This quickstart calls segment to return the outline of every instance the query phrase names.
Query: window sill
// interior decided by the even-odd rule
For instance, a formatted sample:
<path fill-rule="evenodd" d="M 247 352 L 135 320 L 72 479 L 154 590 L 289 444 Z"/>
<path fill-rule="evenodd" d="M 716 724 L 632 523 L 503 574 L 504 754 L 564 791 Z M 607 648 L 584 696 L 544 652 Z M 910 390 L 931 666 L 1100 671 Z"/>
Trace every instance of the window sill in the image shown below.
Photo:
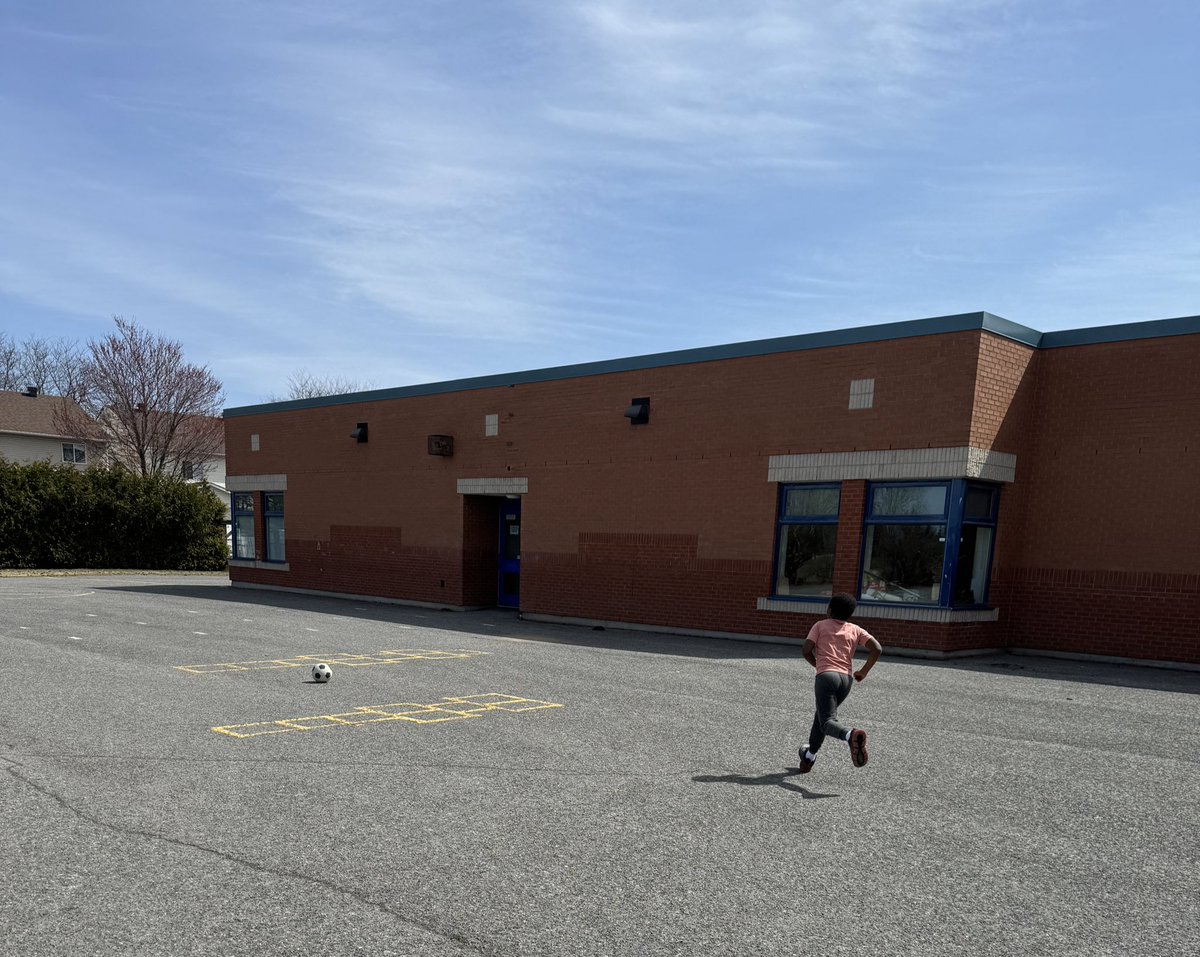
<path fill-rule="evenodd" d="M 289 572 L 289 565 L 285 562 L 272 562 L 242 559 L 230 559 L 229 564 L 229 568 L 251 568 Z"/>
<path fill-rule="evenodd" d="M 882 619 L 943 623 L 998 621 L 999 617 L 999 608 L 961 610 L 908 604 L 870 604 L 858 603 L 854 619 Z M 757 609 L 763 611 L 811 615 L 815 613 L 823 616 L 829 599 L 758 598 Z"/>

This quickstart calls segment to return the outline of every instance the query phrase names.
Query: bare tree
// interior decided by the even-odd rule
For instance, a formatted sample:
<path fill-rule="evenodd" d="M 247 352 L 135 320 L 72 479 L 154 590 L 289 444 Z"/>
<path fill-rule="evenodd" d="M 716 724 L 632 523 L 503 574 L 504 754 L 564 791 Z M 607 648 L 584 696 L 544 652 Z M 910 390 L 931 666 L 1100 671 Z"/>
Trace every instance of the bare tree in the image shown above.
<path fill-rule="evenodd" d="M 27 338 L 19 345 L 5 333 L 0 333 L 0 390 L 19 391 L 31 386 L 46 394 L 61 396 L 71 396 L 77 393 L 86 356 L 79 344 L 66 338 L 50 340 L 35 336 Z"/>
<path fill-rule="evenodd" d="M 289 375 L 287 382 L 287 394 L 282 396 L 274 395 L 268 397 L 267 402 L 275 402 L 346 394 L 365 391 L 375 388 L 375 384 L 331 375 L 319 376 L 305 369 L 301 369 Z"/>
<path fill-rule="evenodd" d="M 224 431 L 222 418 L 223 387 L 207 367 L 186 363 L 179 342 L 152 333 L 123 317 L 115 317 L 117 332 L 89 343 L 89 357 L 83 365 L 75 396 L 81 408 L 103 430 L 113 459 L 143 475 L 162 474 L 185 478 L 188 467 L 197 467 L 223 450 Z M 65 434 L 84 434 L 82 422 L 60 422 Z"/>
<path fill-rule="evenodd" d="M 21 382 L 21 349 L 11 337 L 6 333 L 0 330 L 0 391 L 20 391 L 26 384 Z"/>
<path fill-rule="evenodd" d="M 47 343 L 47 373 L 41 389 L 50 394 L 61 396 L 71 396 L 79 392 L 87 359 L 87 353 L 77 342 L 64 338 L 60 338 Z"/>

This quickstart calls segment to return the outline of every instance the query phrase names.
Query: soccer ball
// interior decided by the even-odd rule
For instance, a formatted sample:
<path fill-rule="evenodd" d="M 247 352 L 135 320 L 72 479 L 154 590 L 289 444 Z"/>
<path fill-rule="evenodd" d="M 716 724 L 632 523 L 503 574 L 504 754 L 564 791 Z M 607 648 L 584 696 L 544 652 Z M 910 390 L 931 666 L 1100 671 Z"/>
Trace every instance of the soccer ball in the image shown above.
<path fill-rule="evenodd" d="M 311 670 L 312 679 L 316 682 L 321 683 L 329 681 L 332 673 L 330 667 L 324 663 L 320 663 L 313 666 Z"/>

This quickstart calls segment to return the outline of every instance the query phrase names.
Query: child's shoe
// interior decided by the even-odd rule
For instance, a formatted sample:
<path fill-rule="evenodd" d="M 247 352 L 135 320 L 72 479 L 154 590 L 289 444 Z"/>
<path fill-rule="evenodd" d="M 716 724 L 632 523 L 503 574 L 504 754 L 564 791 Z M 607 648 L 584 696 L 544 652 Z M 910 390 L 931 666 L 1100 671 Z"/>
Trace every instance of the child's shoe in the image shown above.
<path fill-rule="evenodd" d="M 807 748 L 802 748 L 799 752 L 800 760 L 799 769 L 799 773 L 806 774 L 810 772 L 815 764 L 815 759 L 809 759 Z"/>
<path fill-rule="evenodd" d="M 855 767 L 862 767 L 868 762 L 868 755 L 866 745 L 866 731 L 855 729 L 851 731 L 849 741 L 850 751 L 852 762 Z"/>

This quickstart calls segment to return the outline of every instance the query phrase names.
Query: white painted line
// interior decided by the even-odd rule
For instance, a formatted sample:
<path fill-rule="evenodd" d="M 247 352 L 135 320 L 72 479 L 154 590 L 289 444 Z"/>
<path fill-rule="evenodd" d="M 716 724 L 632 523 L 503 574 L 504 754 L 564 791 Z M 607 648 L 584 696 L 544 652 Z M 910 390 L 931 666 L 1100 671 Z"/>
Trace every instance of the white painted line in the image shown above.
<path fill-rule="evenodd" d="M 77 636 L 69 636 L 71 640 L 79 641 L 83 639 Z"/>
<path fill-rule="evenodd" d="M 22 630 L 29 630 L 29 627 L 27 626 L 19 626 L 19 629 Z"/>
<path fill-rule="evenodd" d="M 134 623 L 140 625 L 147 625 L 147 622 L 142 621 L 138 621 Z"/>
<path fill-rule="evenodd" d="M 198 611 L 190 610 L 186 610 L 186 613 L 191 614 L 198 614 Z"/>
<path fill-rule="evenodd" d="M 194 630 L 193 635 L 201 636 L 205 636 L 208 634 L 207 633 L 200 631 L 195 631 Z"/>
<path fill-rule="evenodd" d="M 86 617 L 98 617 L 98 615 L 93 613 L 86 613 Z"/>

